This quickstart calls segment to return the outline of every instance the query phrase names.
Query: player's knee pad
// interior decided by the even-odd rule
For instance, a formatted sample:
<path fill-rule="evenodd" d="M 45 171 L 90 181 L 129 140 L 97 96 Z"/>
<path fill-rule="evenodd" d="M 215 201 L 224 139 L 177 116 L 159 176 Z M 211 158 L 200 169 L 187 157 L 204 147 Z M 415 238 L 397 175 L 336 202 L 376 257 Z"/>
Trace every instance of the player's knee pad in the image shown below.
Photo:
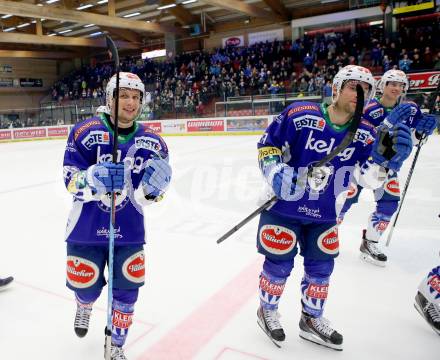
<path fill-rule="evenodd" d="M 112 322 L 112 343 L 118 346 L 123 346 L 126 340 L 128 333 L 128 331 L 131 325 L 134 312 L 134 303 L 125 303 L 114 299 L 112 309 L 113 307 Z"/>
<path fill-rule="evenodd" d="M 271 275 L 272 276 L 280 278 L 285 278 L 289 277 L 294 265 L 294 259 L 286 260 L 281 260 L 269 259 L 267 256 L 263 264 L 263 271 Z"/>
<path fill-rule="evenodd" d="M 380 200 L 377 202 L 376 213 L 382 214 L 391 218 L 396 211 L 397 211 L 399 203 L 399 202 L 398 198 L 394 200 L 387 200 L 389 201 Z"/>
<path fill-rule="evenodd" d="M 306 274 L 312 277 L 330 277 L 333 271 L 334 267 L 334 259 L 330 258 L 325 260 L 317 260 L 308 258 L 304 258 L 304 270 Z"/>
<path fill-rule="evenodd" d="M 267 309 L 276 309 L 284 289 L 286 281 L 293 267 L 293 259 L 288 261 L 272 260 L 266 258 L 263 266 L 263 270 L 260 276 L 259 291 L 261 305 Z"/>
<path fill-rule="evenodd" d="M 263 211 L 260 217 L 257 236 L 257 246 L 258 252 L 271 259 L 280 260 L 290 260 L 294 258 L 298 251 L 296 230 L 300 227 L 288 219 L 268 211 Z"/>
<path fill-rule="evenodd" d="M 105 265 L 105 258 L 107 252 L 103 251 L 104 247 L 82 245 L 67 243 L 66 280 L 67 287 L 74 291 L 101 291 L 101 290 L 105 284 L 105 281 L 103 273 Z"/>
<path fill-rule="evenodd" d="M 305 312 L 313 316 L 318 317 L 322 315 L 327 297 L 328 293 L 329 282 L 330 276 L 333 271 L 334 265 L 334 259 L 322 260 L 315 260 L 304 258 L 304 276 L 301 282 L 302 305 Z"/>
<path fill-rule="evenodd" d="M 89 260 L 79 256 L 69 255 L 67 257 L 67 267 L 66 286 L 75 291 L 79 291 L 84 290 L 84 291 L 91 290 L 89 291 L 101 290 L 105 283 L 99 264 L 93 260 Z"/>
<path fill-rule="evenodd" d="M 423 279 L 418 288 L 418 289 L 425 297 L 427 299 L 431 302 L 436 304 L 436 305 L 440 306 L 440 265 L 430 271 L 428 275 Z"/>
<path fill-rule="evenodd" d="M 378 242 L 380 238 L 387 228 L 392 217 L 383 213 L 375 212 L 370 215 L 368 222 L 368 225 L 366 233 L 366 238 L 371 241 Z"/>
<path fill-rule="evenodd" d="M 135 304 L 138 298 L 139 290 L 140 289 L 113 289 L 113 298 L 118 301 L 124 303 Z"/>
<path fill-rule="evenodd" d="M 75 290 L 75 296 L 78 302 L 82 303 L 83 304 L 89 304 L 95 302 L 99 297 L 101 293 L 101 289 L 92 290 L 88 290 L 78 289 L 79 290 Z"/>

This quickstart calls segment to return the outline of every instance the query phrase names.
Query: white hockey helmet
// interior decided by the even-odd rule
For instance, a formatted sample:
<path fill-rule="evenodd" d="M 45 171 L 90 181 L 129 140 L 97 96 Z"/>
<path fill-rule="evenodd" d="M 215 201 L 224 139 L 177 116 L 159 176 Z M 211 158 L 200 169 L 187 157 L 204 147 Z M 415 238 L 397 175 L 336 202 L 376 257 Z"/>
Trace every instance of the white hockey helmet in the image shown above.
<path fill-rule="evenodd" d="M 365 100 L 365 104 L 368 104 L 370 100 L 374 97 L 375 93 L 375 81 L 373 76 L 370 70 L 364 67 L 355 65 L 347 65 L 338 72 L 335 76 L 333 80 L 332 93 L 332 102 L 335 103 L 339 97 L 340 92 L 345 82 L 349 80 L 354 80 L 361 81 L 366 83 L 371 87 Z"/>
<path fill-rule="evenodd" d="M 127 72 L 119 72 L 119 88 L 125 88 L 133 90 L 139 90 L 141 99 L 140 100 L 140 112 L 146 100 L 145 91 L 145 87 L 143 83 L 139 77 L 135 74 Z M 106 105 L 109 110 L 113 109 L 112 108 L 112 101 L 115 93 L 116 85 L 116 74 L 110 78 L 107 84 L 106 89 Z"/>
<path fill-rule="evenodd" d="M 392 69 L 385 72 L 377 84 L 377 90 L 383 93 L 384 89 L 388 82 L 392 81 L 402 83 L 405 85 L 403 93 L 405 94 L 408 91 L 409 87 L 409 83 L 408 79 L 406 75 L 403 71 L 399 70 Z"/>
<path fill-rule="evenodd" d="M 95 114 L 97 115 L 101 113 L 110 114 L 110 112 L 107 106 L 106 105 L 102 105 L 100 106 L 96 109 Z"/>

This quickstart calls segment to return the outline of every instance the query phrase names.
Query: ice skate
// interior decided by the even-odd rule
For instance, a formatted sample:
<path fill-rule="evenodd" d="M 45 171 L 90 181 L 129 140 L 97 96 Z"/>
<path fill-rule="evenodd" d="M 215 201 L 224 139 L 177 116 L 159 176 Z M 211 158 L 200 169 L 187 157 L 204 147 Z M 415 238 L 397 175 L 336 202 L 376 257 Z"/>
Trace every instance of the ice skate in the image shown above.
<path fill-rule="evenodd" d="M 440 335 L 440 310 L 439 306 L 427 300 L 424 295 L 420 292 L 418 292 L 415 298 L 414 305 L 416 309 L 420 314 L 438 335 Z"/>
<path fill-rule="evenodd" d="M 111 351 L 110 356 L 111 354 L 111 360 L 127 360 L 127 359 L 124 353 L 124 348 L 123 350 L 122 346 L 118 346 L 113 344 L 111 344 Z M 104 344 L 104 359 L 105 357 L 105 353 L 106 347 Z"/>
<path fill-rule="evenodd" d="M 2 279 L 0 277 L 0 291 L 5 289 L 8 288 L 14 279 L 12 276 L 9 276 L 9 277 Z"/>
<path fill-rule="evenodd" d="M 343 350 L 343 336 L 336 331 L 336 330 L 332 328 L 328 320 L 322 317 L 313 317 L 303 312 L 302 313 L 301 319 L 299 324 L 300 328 L 300 337 L 304 339 L 339 351 Z"/>
<path fill-rule="evenodd" d="M 285 340 L 285 334 L 283 329 L 279 321 L 279 315 L 277 310 L 273 310 L 265 309 L 260 306 L 257 312 L 258 321 L 257 319 L 258 324 L 261 328 L 268 336 L 277 347 L 282 347 L 279 343 Z"/>
<path fill-rule="evenodd" d="M 92 309 L 92 303 L 90 304 L 83 304 L 77 301 L 77 309 L 75 317 L 74 325 L 74 329 L 77 336 L 81 338 L 83 337 L 87 334 L 89 326 L 89 322 Z"/>
<path fill-rule="evenodd" d="M 387 260 L 387 256 L 381 251 L 377 245 L 378 243 L 374 241 L 368 240 L 366 237 L 366 230 L 363 230 L 362 242 L 360 248 L 360 255 L 361 259 L 377 266 L 385 267 Z"/>

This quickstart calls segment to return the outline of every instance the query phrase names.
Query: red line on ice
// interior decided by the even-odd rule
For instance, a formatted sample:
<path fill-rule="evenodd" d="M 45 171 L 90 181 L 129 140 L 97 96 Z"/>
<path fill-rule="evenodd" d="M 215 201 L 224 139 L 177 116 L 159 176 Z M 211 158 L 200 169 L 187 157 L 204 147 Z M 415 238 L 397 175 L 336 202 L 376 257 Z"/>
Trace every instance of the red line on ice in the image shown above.
<path fill-rule="evenodd" d="M 258 275 L 261 268 L 261 258 L 250 264 L 233 279 L 196 309 L 185 319 L 144 352 L 139 358 L 139 360 L 171 360 L 192 359 L 200 350 L 204 346 L 218 333 L 252 296 L 257 296 L 258 280 Z"/>

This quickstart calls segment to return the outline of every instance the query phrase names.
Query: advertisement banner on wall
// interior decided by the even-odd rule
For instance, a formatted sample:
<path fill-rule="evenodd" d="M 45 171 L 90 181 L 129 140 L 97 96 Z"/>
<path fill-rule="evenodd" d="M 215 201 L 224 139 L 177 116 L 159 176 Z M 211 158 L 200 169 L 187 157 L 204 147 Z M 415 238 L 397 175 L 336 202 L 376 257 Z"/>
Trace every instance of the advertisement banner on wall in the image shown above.
<path fill-rule="evenodd" d="M 0 87 L 13 87 L 13 79 L 5 78 L 0 78 Z"/>
<path fill-rule="evenodd" d="M 49 127 L 48 130 L 48 136 L 51 137 L 67 137 L 68 135 L 68 127 L 66 126 L 62 126 L 64 127 Z"/>
<path fill-rule="evenodd" d="M 247 118 L 227 119 L 227 131 L 265 131 L 268 126 L 268 117 L 264 118 Z"/>
<path fill-rule="evenodd" d="M 45 128 L 29 128 L 27 129 L 13 130 L 13 135 L 14 139 L 22 139 L 37 138 L 46 137 L 47 132 Z"/>
<path fill-rule="evenodd" d="M 186 132 L 185 120 L 167 120 L 162 123 L 162 132 L 165 134 L 181 134 Z"/>
<path fill-rule="evenodd" d="M 224 121 L 222 120 L 197 120 L 193 121 L 188 121 L 187 126 L 188 133 L 189 132 L 205 132 L 220 131 L 224 131 Z"/>
<path fill-rule="evenodd" d="M 0 65 L 0 73 L 12 73 L 12 66 L 7 64 L 2 64 L 4 65 Z"/>
<path fill-rule="evenodd" d="M 12 134 L 11 130 L 0 130 L 0 140 L 8 140 L 12 139 Z"/>
<path fill-rule="evenodd" d="M 238 36 L 233 36 L 225 38 L 222 39 L 222 44 L 223 48 L 228 47 L 237 47 L 244 46 L 244 36 L 242 35 L 236 35 Z"/>
<path fill-rule="evenodd" d="M 161 122 L 143 122 L 144 124 L 145 125 L 154 132 L 157 133 L 162 133 L 162 126 Z"/>
<path fill-rule="evenodd" d="M 281 41 L 285 40 L 284 39 L 284 34 L 283 29 L 274 29 L 276 30 L 271 30 L 253 33 L 249 33 L 248 36 L 248 45 L 250 46 L 256 43 L 263 42 L 272 42 L 276 40 Z"/>
<path fill-rule="evenodd" d="M 440 72 L 436 71 L 437 72 L 427 72 L 407 74 L 410 80 L 410 90 L 436 88 L 439 82 L 440 76 Z"/>
<path fill-rule="evenodd" d="M 428 72 L 412 73 L 406 74 L 410 82 L 410 86 L 409 90 L 432 89 L 437 87 L 440 77 L 440 71 L 431 71 L 433 72 Z M 375 80 L 380 80 L 381 76 L 374 76 Z"/>
<path fill-rule="evenodd" d="M 23 87 L 42 87 L 43 85 L 43 81 L 42 79 L 30 78 L 20 78 L 20 86 Z"/>

